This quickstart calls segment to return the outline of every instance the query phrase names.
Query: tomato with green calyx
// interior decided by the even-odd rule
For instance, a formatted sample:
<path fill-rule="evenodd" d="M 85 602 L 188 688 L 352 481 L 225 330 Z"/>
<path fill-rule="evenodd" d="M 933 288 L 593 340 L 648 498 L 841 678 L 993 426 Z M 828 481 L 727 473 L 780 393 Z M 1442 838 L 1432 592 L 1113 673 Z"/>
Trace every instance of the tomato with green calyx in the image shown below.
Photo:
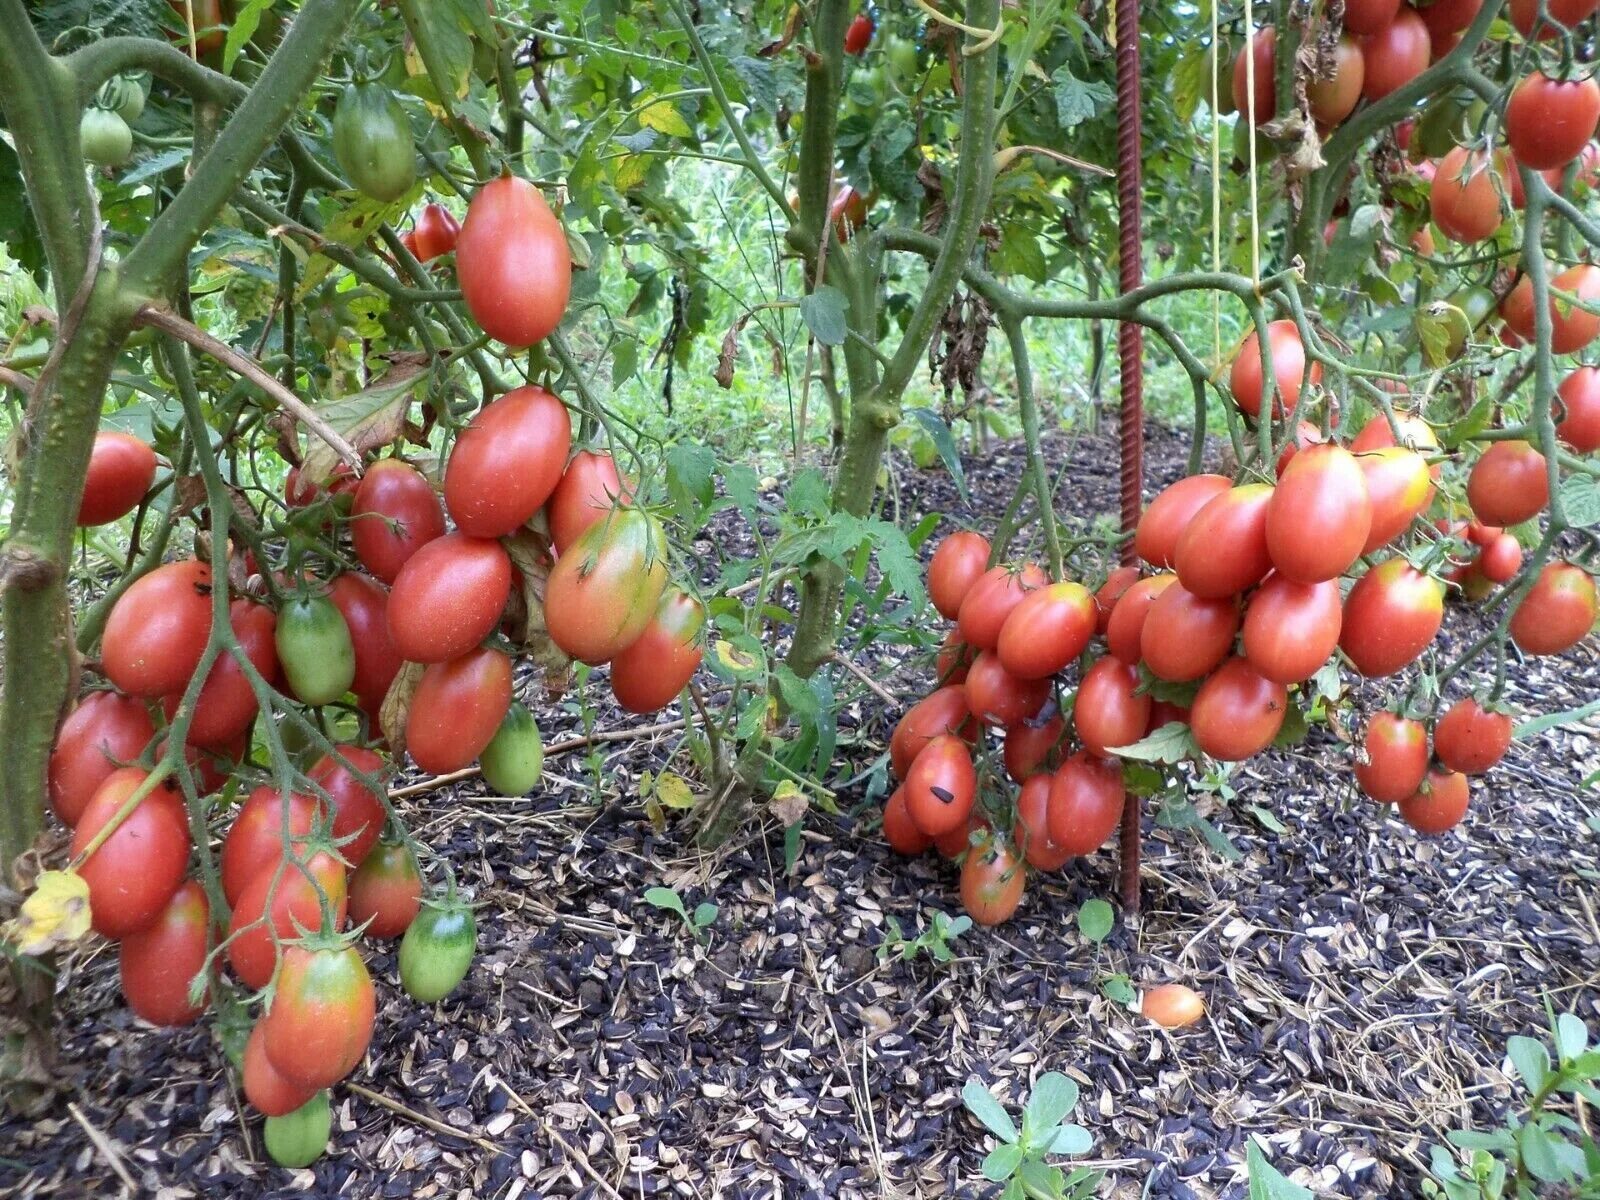
<path fill-rule="evenodd" d="M 333 816 L 333 836 L 339 844 L 340 854 L 352 868 L 361 864 L 377 842 L 382 831 L 386 816 L 381 789 L 376 792 L 358 777 L 357 772 L 382 780 L 387 766 L 386 760 L 374 750 L 354 745 L 335 745 L 335 754 L 323 755 L 307 773 L 310 780 L 327 792 Z"/>
<path fill-rule="evenodd" d="M 914 856 L 923 853 L 933 845 L 933 840 L 919 829 L 911 819 L 906 803 L 905 789 L 903 785 L 896 788 L 886 801 L 882 818 L 882 826 L 885 840 L 893 850 L 903 855 Z"/>
<path fill-rule="evenodd" d="M 701 632 L 706 621 L 705 609 L 699 600 L 677 586 L 669 586 L 662 594 L 654 616 L 639 637 L 614 657 L 611 664 L 611 685 L 618 703 L 629 712 L 642 713 L 656 712 L 677 697 L 690 682 L 702 661 Z"/>
<path fill-rule="evenodd" d="M 403 565 L 421 546 L 445 534 L 444 513 L 430 483 L 414 468 L 398 459 L 385 459 L 371 465 L 354 493 L 350 516 L 351 539 L 357 557 L 372 575 L 387 583 L 393 583 Z"/>
<path fill-rule="evenodd" d="M 372 938 L 394 938 L 404 933 L 419 912 L 423 886 L 420 870 L 411 848 L 403 842 L 382 842 L 378 843 L 350 877 L 348 913 L 351 926 L 364 929 L 365 935 Z"/>
<path fill-rule="evenodd" d="M 1513 722 L 1509 713 L 1499 709 L 1485 708 L 1475 698 L 1469 697 L 1453 703 L 1439 720 L 1434 729 L 1434 750 L 1439 761 L 1446 769 L 1466 775 L 1482 774 L 1501 760 L 1509 749 L 1513 732 Z"/>
<path fill-rule="evenodd" d="M 88 889 L 92 928 L 107 938 L 121 938 L 155 923 L 183 881 L 191 848 L 188 824 L 180 793 L 165 779 L 154 786 L 77 870 Z M 75 828 L 70 853 L 74 860 L 83 855 L 101 830 L 109 826 L 121 809 L 148 780 L 150 772 L 131 766 L 113 771 L 94 793 Z"/>
<path fill-rule="evenodd" d="M 944 734 L 955 734 L 970 743 L 976 739 L 979 727 L 968 706 L 964 686 L 948 685 L 939 688 L 907 711 L 897 725 L 890 741 L 890 757 L 892 770 L 902 780 L 906 779 L 915 759 L 930 742 Z"/>
<path fill-rule="evenodd" d="M 422 1003 L 435 1003 L 445 998 L 466 978 L 476 950 L 477 927 L 472 909 L 452 896 L 428 901 L 406 932 L 399 951 L 399 969 L 402 986 L 409 996 Z"/>
<path fill-rule="evenodd" d="M 350 634 L 355 656 L 355 673 L 351 689 L 370 720 L 375 721 L 383 701 L 403 661 L 390 636 L 387 622 L 388 592 L 372 578 L 361 573 L 351 572 L 336 577 L 329 585 L 328 596 L 343 617 Z"/>
<path fill-rule="evenodd" d="M 571 440 L 571 417 L 559 399 L 544 388 L 530 385 L 508 392 L 480 410 L 458 436 L 447 463 L 443 483 L 445 503 L 460 532 L 473 537 L 492 538 L 508 535 L 527 522 L 552 495 L 562 478 Z"/>
<path fill-rule="evenodd" d="M 1355 760 L 1354 769 L 1358 784 L 1367 797 L 1381 803 L 1396 804 L 1416 792 L 1426 775 L 1429 763 L 1428 734 L 1421 722 L 1387 711 L 1379 711 L 1370 719 Z"/>
<path fill-rule="evenodd" d="M 1268 484 L 1237 485 L 1209 500 L 1196 514 L 1179 537 L 1173 558 L 1178 580 L 1190 592 L 1205 599 L 1235 595 L 1263 579 L 1273 565 L 1267 538 L 1268 508 L 1275 490 Z"/>
<path fill-rule="evenodd" d="M 1179 584 L 1164 589 L 1150 607 L 1141 630 L 1141 658 L 1155 676 L 1171 682 L 1184 682 L 1198 679 L 1209 673 L 1229 655 L 1240 625 L 1239 603 L 1235 597 L 1207 598 L 1196 597 Z"/>
<path fill-rule="evenodd" d="M 181 1026 L 195 1020 L 205 1005 L 190 1001 L 191 982 L 206 969 L 210 912 L 205 890 L 193 879 L 182 883 L 153 923 L 124 937 L 119 947 L 119 974 L 121 991 L 131 1010 L 144 1020 L 158 1026 Z"/>
<path fill-rule="evenodd" d="M 1458 146 L 1442 159 L 1430 185 L 1430 211 L 1434 222 L 1442 232 L 1459 243 L 1468 244 L 1479 242 L 1491 237 L 1505 219 L 1502 197 L 1510 193 L 1509 165 L 1503 152 L 1495 152 L 1492 160 L 1482 152 Z"/>
<path fill-rule="evenodd" d="M 1339 585 L 1334 579 L 1310 584 L 1289 580 L 1274 574 L 1266 579 L 1248 601 L 1243 624 L 1243 654 L 1255 670 L 1265 678 L 1286 685 L 1305 681 L 1323 666 L 1336 650 L 1342 623 L 1342 609 Z"/>
<path fill-rule="evenodd" d="M 259 1019 L 250 1031 L 244 1051 L 242 1069 L 242 1086 L 246 1099 L 259 1111 L 269 1117 L 280 1116 L 291 1113 L 305 1104 L 313 1096 L 314 1092 L 284 1078 L 271 1064 L 265 1053 L 263 1024 Z"/>
<path fill-rule="evenodd" d="M 413 255 L 423 264 L 436 258 L 454 252 L 460 232 L 460 225 L 451 213 L 439 204 L 431 203 L 424 207 L 411 232 L 414 244 Z"/>
<path fill-rule="evenodd" d="M 326 896 L 333 929 L 342 927 L 347 914 L 347 882 L 345 865 L 329 851 L 319 850 L 310 854 L 306 861 L 284 860 L 281 872 L 275 864 L 257 873 L 247 884 L 233 910 L 227 945 L 229 964 L 242 983 L 253 989 L 263 988 L 269 982 L 278 963 L 274 938 L 283 943 L 299 936 L 301 929 L 319 929 L 323 926 L 322 896 Z"/>
<path fill-rule="evenodd" d="M 253 789 L 240 806 L 224 838 L 220 858 L 220 876 L 224 895 L 230 907 L 237 907 L 245 890 L 262 872 L 272 870 L 284 856 L 286 842 L 298 853 L 297 843 L 303 843 L 313 830 L 320 806 L 311 796 L 297 792 L 282 793 L 277 786 L 263 785 Z"/>
<path fill-rule="evenodd" d="M 999 663 L 1016 679 L 1043 679 L 1062 669 L 1082 653 L 1095 631 L 1096 615 L 1093 597 L 1083 586 L 1071 581 L 1062 581 L 1030 592 L 1010 613 L 1002 627 L 996 651 Z"/>
<path fill-rule="evenodd" d="M 1349 568 L 1361 554 L 1371 527 L 1371 506 L 1362 469 L 1354 455 L 1339 445 L 1328 443 L 1307 448 L 1289 462 L 1267 506 L 1266 540 L 1275 573 L 1297 582 L 1314 583 L 1335 578 Z"/>
<path fill-rule="evenodd" d="M 1123 770 L 1120 760 L 1101 757 L 1086 750 L 1069 757 L 1053 777 L 1047 810 L 1047 824 L 1052 841 L 1059 850 L 1073 856 L 1090 854 L 1106 843 L 1116 831 L 1122 818 L 1126 797 Z"/>
<path fill-rule="evenodd" d="M 1285 686 L 1259 674 L 1246 658 L 1236 657 L 1228 660 L 1202 684 L 1190 708 L 1190 723 L 1196 743 L 1206 755 L 1224 761 L 1241 761 L 1267 748 L 1280 731 L 1288 709 L 1288 698 Z"/>
<path fill-rule="evenodd" d="M 1290 319 L 1270 322 L 1268 329 L 1273 371 L 1277 384 L 1272 411 L 1275 417 L 1295 408 L 1304 385 L 1315 385 L 1321 381 L 1321 364 L 1313 361 L 1308 366 L 1306 353 L 1295 322 Z M 1258 335 L 1253 329 L 1242 341 L 1235 355 L 1230 372 L 1230 389 L 1235 403 L 1241 412 L 1253 417 L 1260 415 L 1264 375 Z"/>
<path fill-rule="evenodd" d="M 267 1117 L 263 1127 L 263 1139 L 268 1154 L 279 1166 L 296 1169 L 307 1168 L 325 1152 L 332 1128 L 331 1108 L 326 1090 L 319 1090 L 301 1106 L 285 1114 Z"/>
<path fill-rule="evenodd" d="M 186 739 L 189 745 L 211 748 L 225 747 L 248 729 L 258 710 L 258 703 L 249 679 L 233 654 L 225 651 L 214 661 L 196 701 Z M 279 663 L 275 646 L 276 614 L 265 606 L 243 598 L 230 603 L 230 623 L 239 645 L 256 670 L 269 685 L 275 685 L 279 675 Z M 174 694 L 163 699 L 163 708 L 170 722 L 175 714 L 182 697 Z"/>
<path fill-rule="evenodd" d="M 301 594 L 286 601 L 279 614 L 275 638 L 278 656 L 289 688 L 300 700 L 309 705 L 326 704 L 338 699 L 351 689 L 355 675 L 355 651 L 348 627 L 338 609 L 326 595 Z"/>
<path fill-rule="evenodd" d="M 136 696 L 156 697 L 184 690 L 198 665 L 210 635 L 212 610 L 210 567 L 193 559 L 164 564 L 134 582 L 113 606 L 101 638 L 101 663 L 106 675 L 121 690 Z"/>
<path fill-rule="evenodd" d="M 1436 636 L 1443 618 L 1443 592 L 1437 581 L 1413 568 L 1404 558 L 1396 557 L 1376 565 L 1358 580 L 1346 598 L 1339 645 L 1359 673 L 1370 678 L 1394 674 L 1418 658 Z"/>
<path fill-rule="evenodd" d="M 1212 474 L 1197 474 L 1180 479 L 1159 493 L 1142 514 L 1135 533 L 1135 549 L 1139 557 L 1149 565 L 1160 568 L 1171 568 L 1178 539 L 1191 520 L 1206 503 L 1232 486 L 1232 480 L 1225 476 Z"/>
<path fill-rule="evenodd" d="M 980 534 L 969 531 L 957 531 L 942 540 L 930 560 L 927 573 L 928 595 L 936 610 L 947 619 L 956 620 L 965 596 L 986 572 L 991 549 L 989 541 Z"/>
<path fill-rule="evenodd" d="M 1419 417 L 1403 413 L 1396 413 L 1396 422 L 1400 431 L 1400 438 L 1398 442 L 1386 416 L 1380 413 L 1369 420 L 1356 435 L 1350 445 L 1351 452 L 1358 455 L 1398 445 L 1426 454 L 1439 450 L 1438 440 L 1430 425 Z M 1433 478 L 1438 479 L 1440 468 L 1436 465 L 1432 470 Z"/>
<path fill-rule="evenodd" d="M 144 702 L 109 690 L 87 694 L 63 721 L 48 763 L 48 792 L 51 808 L 66 827 L 76 826 L 94 793 L 119 766 L 137 760 L 155 736 L 155 728 Z"/>
<path fill-rule="evenodd" d="M 286 1079 L 303 1087 L 324 1088 L 344 1078 L 359 1064 L 371 1040 L 375 1014 L 375 993 L 369 973 L 353 944 L 321 937 L 286 947 L 269 1008 L 262 1019 L 264 1045 L 269 1063 Z"/>
<path fill-rule="evenodd" d="M 1047 586 L 1050 580 L 1037 564 L 1029 563 L 1017 569 L 1002 565 L 988 569 L 973 582 L 962 597 L 958 614 L 958 630 L 963 641 L 978 650 L 996 650 L 1005 621 L 1029 592 Z"/>
<path fill-rule="evenodd" d="M 85 108 L 80 120 L 79 137 L 83 158 L 91 164 L 113 168 L 122 166 L 131 158 L 133 146 L 132 132 L 127 123 L 117 112 L 97 107 Z"/>
<path fill-rule="evenodd" d="M 407 749 L 420 769 L 434 773 L 444 773 L 464 768 L 485 751 L 499 729 L 512 701 L 511 659 L 492 648 L 480 647 L 445 663 L 430 664 L 423 673 L 411 701 L 405 729 Z"/>
<path fill-rule="evenodd" d="M 1054 783 L 1054 772 L 1044 772 L 1031 776 L 1023 783 L 1016 800 L 1016 817 L 1013 829 L 1013 839 L 1029 866 L 1042 871 L 1059 870 L 1072 856 L 1071 852 L 1054 841 L 1049 832 L 1049 802 Z"/>
<path fill-rule="evenodd" d="M 1556 354 L 1579 353 L 1600 335 L 1600 316 L 1552 295 L 1548 304 L 1551 327 L 1551 351 Z M 1525 274 L 1501 303 L 1500 312 L 1508 330 L 1524 342 L 1531 343 L 1535 337 L 1535 310 L 1531 280 Z M 1567 293 L 1588 304 L 1600 303 L 1600 265 L 1580 263 L 1553 275 L 1547 282 L 1551 292 Z"/>
<path fill-rule="evenodd" d="M 997 833 L 979 843 L 965 858 L 960 875 L 960 894 L 964 909 L 976 924 L 990 927 L 998 925 L 1009 919 L 1019 906 L 1025 889 L 1026 873 L 1023 861 L 1007 838 Z"/>
<path fill-rule="evenodd" d="M 96 98 L 97 106 L 114 112 L 130 125 L 141 117 L 145 109 L 146 95 L 138 77 L 133 75 L 117 75 L 106 81 L 100 88 Z"/>
<path fill-rule="evenodd" d="M 436 664 L 459 656 L 478 646 L 496 628 L 509 598 L 513 572 L 509 556 L 499 542 L 453 532 L 424 545 L 405 563 L 389 594 L 386 621 L 391 642 L 403 660 Z"/>
<path fill-rule="evenodd" d="M 957 736 L 944 734 L 934 738 L 918 753 L 907 774 L 905 783 L 907 808 L 913 821 L 926 835 L 936 838 L 962 825 L 973 810 L 976 797 L 977 779 L 969 746 Z"/>
<path fill-rule="evenodd" d="M 1562 653 L 1583 638 L 1596 623 L 1598 602 L 1595 582 L 1582 568 L 1563 562 L 1552 562 L 1545 566 L 1531 589 L 1519 604 L 1512 617 L 1509 628 L 1513 640 L 1524 653 L 1537 655 Z"/>
<path fill-rule="evenodd" d="M 540 732 L 532 714 L 519 702 L 513 702 L 507 710 L 498 729 L 480 756 L 483 778 L 496 793 L 505 796 L 526 796 L 537 786 L 542 776 L 544 753 Z"/>
<path fill-rule="evenodd" d="M 1051 703 L 1035 717 L 1011 725 L 1007 728 L 1003 750 L 1003 762 L 1010 777 L 1019 784 L 1024 783 L 1036 773 L 1053 771 L 1058 764 L 1066 738 L 1066 721 Z"/>
<path fill-rule="evenodd" d="M 1467 482 L 1467 498 L 1477 519 L 1487 525 L 1509 526 L 1519 524 L 1538 515 L 1549 503 L 1548 469 L 1543 455 L 1526 441 L 1509 440 L 1492 443 L 1473 466 Z"/>
<path fill-rule="evenodd" d="M 572 658 L 594 665 L 611 660 L 643 634 L 656 613 L 668 580 L 666 538 L 656 517 L 639 509 L 621 508 L 590 527 L 557 562 L 547 580 L 545 599 L 546 626 L 551 640 Z"/>
<path fill-rule="evenodd" d="M 620 504 L 627 503 L 632 497 L 632 486 L 622 480 L 614 458 L 610 454 L 579 450 L 567 465 L 548 500 L 546 508 L 552 543 L 558 554 L 563 553 L 591 526 Z"/>
<path fill-rule="evenodd" d="M 1150 609 L 1161 594 L 1178 581 L 1173 573 L 1163 573 L 1136 581 L 1117 600 L 1104 630 L 1111 655 L 1130 665 L 1137 664 L 1142 653 L 1142 631 Z"/>
<path fill-rule="evenodd" d="M 357 189 L 376 200 L 391 202 L 401 197 L 416 181 L 416 152 L 409 120 L 397 97 L 384 85 L 373 80 L 349 83 L 337 101 L 332 126 L 332 147 L 338 164 Z"/>
<path fill-rule="evenodd" d="M 1435 492 L 1427 461 L 1421 454 L 1403 447 L 1388 447 L 1358 455 L 1356 459 L 1361 471 L 1370 509 L 1369 529 L 1361 553 L 1371 553 L 1399 537 L 1430 504 Z"/>
<path fill-rule="evenodd" d="M 96 526 L 116 521 L 136 508 L 153 483 L 157 462 L 154 451 L 138 437 L 115 431 L 101 431 L 96 434 L 76 523 L 80 526 Z"/>
<path fill-rule="evenodd" d="M 456 270 L 466 304 L 474 319 L 490 336 L 516 350 L 543 340 L 558 327 L 565 313 L 571 290 L 572 260 L 565 232 L 538 189 L 526 180 L 505 175 L 482 186 L 472 198 L 456 244 Z"/>
<path fill-rule="evenodd" d="M 1019 679 L 1009 673 L 994 652 L 980 652 L 972 664 L 963 685 L 969 710 L 984 724 L 999 727 L 1012 725 L 1035 717 L 1049 700 L 1051 689 L 1049 678 Z"/>
<path fill-rule="evenodd" d="M 1436 768 L 1429 772 L 1427 777 L 1416 792 L 1400 801 L 1398 806 L 1400 817 L 1419 832 L 1428 835 L 1442 834 L 1455 827 L 1465 816 L 1469 803 L 1469 784 L 1466 776 L 1457 772 Z"/>
<path fill-rule="evenodd" d="M 1086 672 L 1081 680 L 1073 713 L 1077 733 L 1085 748 L 1095 755 L 1108 755 L 1116 748 L 1131 745 L 1141 739 L 1147 726 L 1152 701 L 1149 695 L 1140 691 L 1140 677 L 1135 667 L 1113 656 L 1098 659 Z"/>
<path fill-rule="evenodd" d="M 1592 78 L 1553 79 L 1537 68 L 1519 83 L 1511 93 L 1504 112 L 1504 129 L 1507 142 L 1520 163 L 1535 170 L 1563 168 L 1577 157 L 1594 134 L 1600 119 L 1600 84 Z"/>

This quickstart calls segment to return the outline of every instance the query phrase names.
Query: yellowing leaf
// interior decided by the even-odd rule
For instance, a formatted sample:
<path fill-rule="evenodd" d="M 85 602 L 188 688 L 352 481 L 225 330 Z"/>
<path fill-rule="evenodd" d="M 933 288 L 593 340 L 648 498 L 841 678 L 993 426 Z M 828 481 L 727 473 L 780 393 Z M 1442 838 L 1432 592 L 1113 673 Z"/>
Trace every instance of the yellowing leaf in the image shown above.
<path fill-rule="evenodd" d="M 683 810 L 693 808 L 696 802 L 688 783 L 681 777 L 673 773 L 663 772 L 657 780 L 655 786 L 655 796 L 664 807 Z"/>
<path fill-rule="evenodd" d="M 72 871 L 47 871 L 39 875 L 35 889 L 23 902 L 17 917 L 8 926 L 8 936 L 20 954 L 39 955 L 82 938 L 90 927 L 89 889 L 82 877 Z"/>
<path fill-rule="evenodd" d="M 360 453 L 373 449 L 398 438 L 403 431 L 412 391 L 427 377 L 428 361 L 425 355 L 407 353 L 391 357 L 391 364 L 380 377 L 360 392 L 343 396 L 318 406 L 317 412 Z M 337 453 L 329 446 L 312 434 L 300 469 L 302 478 L 321 484 L 329 478 L 338 462 Z"/>
<path fill-rule="evenodd" d="M 644 182 L 650 166 L 649 157 L 642 155 L 630 155 L 619 160 L 615 169 L 615 184 L 619 191 L 628 191 Z"/>
<path fill-rule="evenodd" d="M 674 105 L 667 101 L 656 101 L 645 106 L 637 115 L 641 125 L 668 135 L 687 138 L 692 136 L 692 129 Z"/>
<path fill-rule="evenodd" d="M 729 641 L 720 639 L 713 644 L 713 652 L 719 661 L 730 673 L 737 675 L 758 669 L 760 664 L 754 657 L 735 648 Z"/>
<path fill-rule="evenodd" d="M 803 819 L 809 808 L 809 800 L 799 786 L 791 780 L 785 780 L 780 782 L 774 790 L 770 803 L 771 811 L 780 824 L 786 827 L 794 825 Z"/>

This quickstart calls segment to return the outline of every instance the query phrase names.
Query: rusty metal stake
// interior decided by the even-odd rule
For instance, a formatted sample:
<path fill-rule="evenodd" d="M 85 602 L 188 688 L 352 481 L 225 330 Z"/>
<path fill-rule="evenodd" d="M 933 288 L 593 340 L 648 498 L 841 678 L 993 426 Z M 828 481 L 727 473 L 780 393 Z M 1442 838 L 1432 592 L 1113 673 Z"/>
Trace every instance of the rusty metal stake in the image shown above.
<path fill-rule="evenodd" d="M 1138 0 L 1115 0 L 1116 6 L 1119 230 L 1120 236 L 1120 292 L 1125 295 L 1139 288 L 1142 280 L 1141 133 L 1140 109 L 1141 77 Z M 1119 327 L 1120 381 L 1120 474 L 1121 524 L 1124 534 L 1132 534 L 1142 512 L 1143 389 L 1142 384 L 1142 325 L 1125 319 Z M 1142 798 L 1129 794 L 1125 805 L 1120 836 L 1120 893 L 1124 908 L 1132 914 L 1139 911 Z M 1122 561 L 1129 565 L 1136 561 L 1131 535 L 1122 547 Z"/>

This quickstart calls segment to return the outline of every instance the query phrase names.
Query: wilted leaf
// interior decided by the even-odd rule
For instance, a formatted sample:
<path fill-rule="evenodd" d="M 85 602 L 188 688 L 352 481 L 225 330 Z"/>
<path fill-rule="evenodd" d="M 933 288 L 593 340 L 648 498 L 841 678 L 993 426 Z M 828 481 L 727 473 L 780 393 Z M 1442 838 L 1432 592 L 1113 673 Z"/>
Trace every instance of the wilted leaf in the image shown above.
<path fill-rule="evenodd" d="M 405 662 L 395 677 L 381 705 L 379 717 L 379 724 L 385 740 L 397 761 L 405 753 L 405 729 L 412 699 L 425 668 L 423 664 Z"/>
<path fill-rule="evenodd" d="M 809 802 L 803 790 L 794 782 L 786 779 L 780 782 L 775 789 L 769 806 L 776 820 L 785 827 L 794 826 L 803 820 L 809 808 Z"/>
<path fill-rule="evenodd" d="M 564 691 L 564 679 L 571 666 L 571 659 L 549 638 L 544 605 L 545 590 L 554 559 L 549 540 L 542 530 L 524 526 L 502 540 L 520 579 L 520 596 L 523 608 L 517 627 L 518 639 L 534 663 L 544 671 L 548 686 L 555 680 L 557 691 Z"/>
<path fill-rule="evenodd" d="M 365 389 L 319 406 L 316 411 L 359 452 L 365 452 L 395 440 L 402 435 L 413 390 L 427 373 L 429 363 L 426 355 L 409 353 L 395 356 L 390 367 Z M 322 483 L 330 477 L 339 460 L 334 448 L 308 434 L 308 444 L 301 466 L 301 478 L 312 484 Z"/>
<path fill-rule="evenodd" d="M 692 809 L 696 803 L 696 799 L 688 783 L 681 776 L 664 771 L 655 782 L 655 794 L 660 803 L 667 808 L 682 810 Z"/>
<path fill-rule="evenodd" d="M 88 931 L 91 917 L 88 885 L 77 873 L 70 871 L 46 871 L 39 875 L 34 889 L 23 902 L 17 915 L 7 928 L 7 940 L 13 942 L 19 954 L 37 956 L 82 938 Z"/>

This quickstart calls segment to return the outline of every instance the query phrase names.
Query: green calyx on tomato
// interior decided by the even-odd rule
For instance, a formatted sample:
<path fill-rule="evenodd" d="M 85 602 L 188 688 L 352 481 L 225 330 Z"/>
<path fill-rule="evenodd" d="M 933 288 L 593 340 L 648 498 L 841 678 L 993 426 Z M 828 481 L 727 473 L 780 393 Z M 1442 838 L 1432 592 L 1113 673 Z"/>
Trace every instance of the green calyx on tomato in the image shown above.
<path fill-rule="evenodd" d="M 308 1167 L 320 1157 L 325 1150 L 331 1133 L 331 1111 L 327 1090 L 321 1090 L 299 1108 L 285 1115 L 267 1117 L 264 1126 L 264 1139 L 268 1155 L 280 1166 L 298 1169 Z"/>
<path fill-rule="evenodd" d="M 399 971 L 404 990 L 414 999 L 424 1003 L 436 1003 L 451 993 L 466 977 L 476 951 L 477 933 L 476 921 L 470 908 L 450 891 L 442 900 L 428 900 L 405 933 L 399 952 Z"/>
<path fill-rule="evenodd" d="M 529 794 L 539 782 L 542 775 L 544 752 L 539 730 L 531 713 L 522 703 L 513 703 L 507 711 L 498 730 L 480 757 L 483 778 L 497 793 L 508 796 L 521 796 Z"/>
<path fill-rule="evenodd" d="M 355 675 L 355 652 L 349 629 L 338 609 L 327 596 L 300 595 L 289 600 L 280 611 L 275 634 L 277 653 L 288 682 L 295 695 L 307 704 L 322 705 L 338 699 L 351 689 Z"/>
<path fill-rule="evenodd" d="M 398 199 L 415 183 L 415 148 L 409 121 L 397 98 L 388 88 L 377 82 L 355 82 L 348 85 L 338 100 L 333 121 L 332 144 L 339 166 L 358 189 L 370 197 L 386 202 Z"/>

